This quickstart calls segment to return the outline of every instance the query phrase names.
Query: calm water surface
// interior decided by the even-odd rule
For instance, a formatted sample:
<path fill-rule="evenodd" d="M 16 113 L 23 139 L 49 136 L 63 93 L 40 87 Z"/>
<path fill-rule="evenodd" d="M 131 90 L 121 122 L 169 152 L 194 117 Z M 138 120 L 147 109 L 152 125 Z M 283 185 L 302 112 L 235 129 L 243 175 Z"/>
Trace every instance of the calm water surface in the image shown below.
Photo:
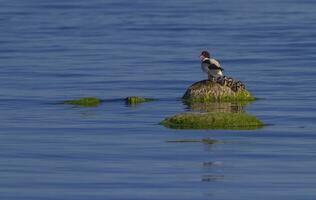
<path fill-rule="evenodd" d="M 43 1 L 37 0 L 2 0 L 0 8 L 0 123 L 0 198 L 8 200 L 73 199 L 116 199 L 120 200 L 159 199 L 239 199 L 263 199 L 311 200 L 316 198 L 316 110 L 315 106 L 316 92 L 316 3 L 311 0 L 225 0 L 181 0 L 132 1 L 122 0 L 68 0 Z M 158 124 L 161 120 L 173 114 L 190 110 L 180 100 L 186 88 L 194 82 L 206 78 L 200 69 L 198 57 L 200 50 L 208 49 L 222 64 L 227 74 L 245 82 L 248 88 L 259 100 L 246 107 L 247 111 L 269 125 L 262 129 L 254 131 L 188 130 L 170 130 Z M 60 104 L 64 100 L 94 96 L 105 100 L 99 107 L 81 108 Z M 134 107 L 126 106 L 121 99 L 131 95 L 136 95 L 154 98 L 159 100 Z M 208 145 L 200 143 L 168 143 L 169 140 L 198 139 L 209 138 L 225 141 L 225 144 Z"/>

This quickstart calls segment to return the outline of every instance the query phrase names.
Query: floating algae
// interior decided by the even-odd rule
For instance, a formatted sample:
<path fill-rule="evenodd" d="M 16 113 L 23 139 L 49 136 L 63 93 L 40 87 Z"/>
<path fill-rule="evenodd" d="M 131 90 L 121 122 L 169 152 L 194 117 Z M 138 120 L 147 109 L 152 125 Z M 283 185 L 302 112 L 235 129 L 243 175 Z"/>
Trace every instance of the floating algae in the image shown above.
<path fill-rule="evenodd" d="M 125 99 L 126 104 L 131 105 L 135 105 L 146 102 L 152 101 L 155 99 L 141 97 L 135 96 L 131 96 L 126 98 Z"/>
<path fill-rule="evenodd" d="M 254 116 L 244 113 L 223 113 L 218 112 L 214 113 L 190 113 L 178 114 L 165 119 L 160 123 L 166 127 L 174 129 L 217 129 L 238 130 L 252 130 L 264 127 L 263 126 L 263 123 L 258 119 Z"/>
<path fill-rule="evenodd" d="M 101 100 L 97 98 L 91 97 L 87 98 L 83 98 L 75 100 L 67 100 L 62 103 L 66 104 L 69 104 L 78 106 L 89 107 L 94 107 L 98 106 L 101 102 Z"/>

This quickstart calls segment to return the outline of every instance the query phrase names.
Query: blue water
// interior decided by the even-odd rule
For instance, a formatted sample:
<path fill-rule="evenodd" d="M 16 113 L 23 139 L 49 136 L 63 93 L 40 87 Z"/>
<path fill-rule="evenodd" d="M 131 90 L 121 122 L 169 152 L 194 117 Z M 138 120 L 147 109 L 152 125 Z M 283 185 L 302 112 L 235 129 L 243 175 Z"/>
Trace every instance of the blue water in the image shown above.
<path fill-rule="evenodd" d="M 53 200 L 156 199 L 212 199 L 229 200 L 262 199 L 311 200 L 316 198 L 316 106 L 316 3 L 312 0 L 211 0 L 157 0 L 153 1 L 103 0 L 61 0 L 49 1 L 35 0 L 21 1 L 1 0 L 0 19 L 0 199 L 11 200 Z M 213 56 L 221 62 L 226 74 L 244 82 L 248 88 L 259 100 L 246 107 L 247 112 L 256 116 L 269 126 L 254 131 L 188 130 L 170 130 L 158 124 L 161 120 L 174 114 L 191 110 L 179 100 L 189 85 L 207 77 L 200 69 L 198 54 L 205 49 L 209 50 Z M 105 100 L 99 107 L 83 108 L 60 104 L 64 100 L 93 96 Z M 127 106 L 121 99 L 132 95 L 150 97 L 158 100 L 133 107 Z M 225 141 L 224 144 L 208 145 L 200 143 L 170 143 L 169 140 L 198 139 L 209 138 Z"/>

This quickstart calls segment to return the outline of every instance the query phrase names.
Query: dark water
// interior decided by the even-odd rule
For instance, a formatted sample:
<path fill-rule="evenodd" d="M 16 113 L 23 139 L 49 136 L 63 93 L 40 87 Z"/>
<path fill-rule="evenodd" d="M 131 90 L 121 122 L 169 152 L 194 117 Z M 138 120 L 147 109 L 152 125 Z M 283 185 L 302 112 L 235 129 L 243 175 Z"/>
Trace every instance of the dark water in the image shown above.
<path fill-rule="evenodd" d="M 1 0 L 0 13 L 0 123 L 0 199 L 10 200 L 67 199 L 136 199 L 264 199 L 302 199 L 307 200 L 316 198 L 316 110 L 315 106 L 316 92 L 316 3 L 312 0 L 228 0 L 224 1 L 188 0 L 129 1 L 125 0 L 67 0 L 44 1 L 40 0 Z M 260 99 L 245 109 L 270 126 L 254 131 L 177 131 L 165 128 L 158 124 L 164 117 L 189 110 L 179 99 L 190 84 L 206 77 L 201 71 L 198 58 L 199 51 L 208 49 L 222 64 L 227 74 L 245 82 L 249 90 Z M 105 100 L 98 108 L 81 108 L 59 104 L 64 100 L 91 96 Z M 131 95 L 136 95 L 154 98 L 159 100 L 134 107 L 126 106 L 121 99 Z M 210 145 L 199 143 L 169 143 L 168 140 L 198 139 L 209 138 L 226 141 L 225 144 Z"/>

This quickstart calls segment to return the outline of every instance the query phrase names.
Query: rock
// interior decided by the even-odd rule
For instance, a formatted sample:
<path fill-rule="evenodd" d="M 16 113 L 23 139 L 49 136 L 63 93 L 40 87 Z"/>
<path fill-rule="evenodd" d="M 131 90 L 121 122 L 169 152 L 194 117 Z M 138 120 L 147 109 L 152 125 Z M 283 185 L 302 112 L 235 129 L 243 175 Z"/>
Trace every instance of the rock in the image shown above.
<path fill-rule="evenodd" d="M 251 93 L 244 88 L 241 88 L 235 91 L 230 87 L 226 85 L 222 85 L 216 82 L 215 82 L 208 80 L 203 80 L 198 82 L 197 82 L 190 86 L 185 93 L 182 98 L 187 101 L 192 102 L 217 102 L 215 101 L 224 102 L 246 101 L 252 101 L 256 99 L 251 95 Z"/>
<path fill-rule="evenodd" d="M 62 103 L 67 104 L 68 104 L 80 106 L 87 107 L 94 107 L 98 106 L 101 102 L 101 100 L 93 97 L 89 97 L 87 98 L 83 98 L 75 100 L 67 100 Z"/>
<path fill-rule="evenodd" d="M 218 129 L 241 130 L 252 130 L 262 128 L 264 124 L 260 120 L 255 117 L 245 113 L 227 113 L 213 112 L 209 113 L 190 113 L 178 114 L 165 119 L 160 123 L 166 127 L 176 129 Z"/>
<path fill-rule="evenodd" d="M 135 96 L 131 96 L 126 98 L 125 99 L 126 104 L 131 105 L 135 105 L 141 103 L 152 101 L 155 99 L 153 99 L 147 98 Z"/>

